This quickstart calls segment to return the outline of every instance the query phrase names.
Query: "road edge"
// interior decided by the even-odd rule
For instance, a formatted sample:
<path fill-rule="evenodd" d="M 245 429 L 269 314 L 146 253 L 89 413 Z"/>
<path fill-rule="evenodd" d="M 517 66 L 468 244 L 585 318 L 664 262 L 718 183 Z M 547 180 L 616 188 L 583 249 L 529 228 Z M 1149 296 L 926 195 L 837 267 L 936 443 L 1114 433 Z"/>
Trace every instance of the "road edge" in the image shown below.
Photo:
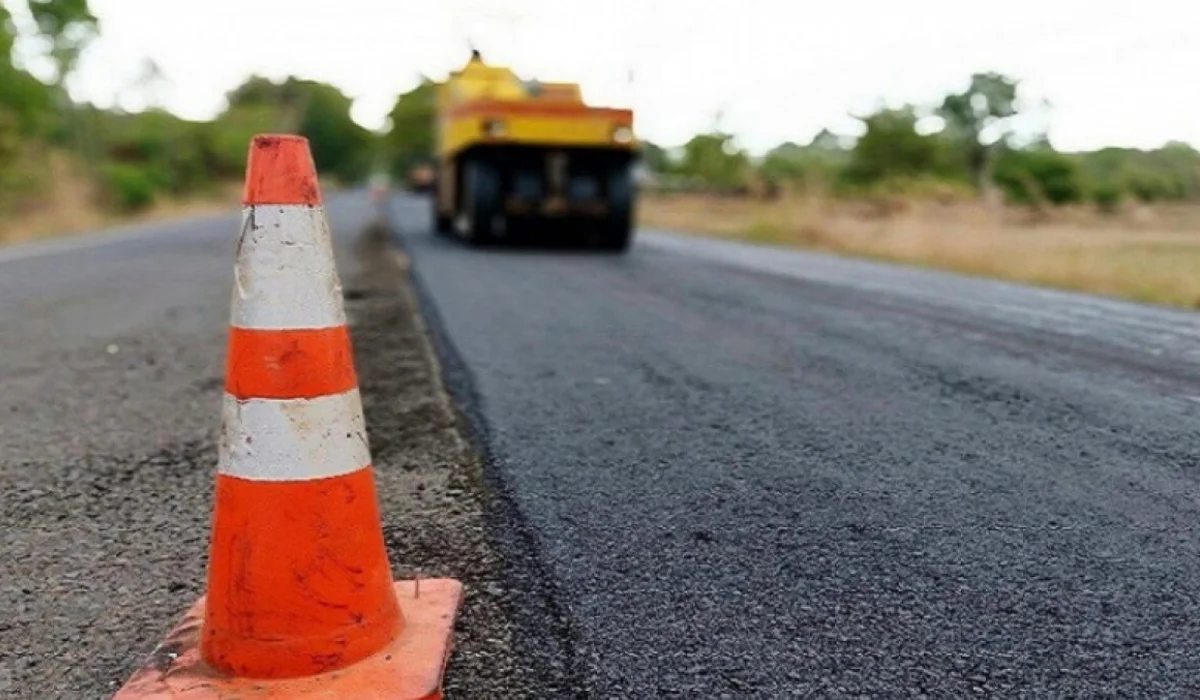
<path fill-rule="evenodd" d="M 545 568 L 541 548 L 512 495 L 511 487 L 502 476 L 491 447 L 491 429 L 484 415 L 473 375 L 450 337 L 427 284 L 409 251 L 404 231 L 389 201 L 380 205 L 377 224 L 382 227 L 392 245 L 399 250 L 404 272 L 410 281 L 417 305 L 419 326 L 426 334 L 426 346 L 436 370 L 444 400 L 477 458 L 478 476 L 487 501 L 485 511 L 486 535 L 503 558 L 503 573 L 506 583 L 519 594 L 511 612 L 516 628 L 514 648 L 530 665 L 536 675 L 541 696 L 584 698 L 586 670 L 577 651 L 579 636 L 561 603 L 556 584 Z"/>

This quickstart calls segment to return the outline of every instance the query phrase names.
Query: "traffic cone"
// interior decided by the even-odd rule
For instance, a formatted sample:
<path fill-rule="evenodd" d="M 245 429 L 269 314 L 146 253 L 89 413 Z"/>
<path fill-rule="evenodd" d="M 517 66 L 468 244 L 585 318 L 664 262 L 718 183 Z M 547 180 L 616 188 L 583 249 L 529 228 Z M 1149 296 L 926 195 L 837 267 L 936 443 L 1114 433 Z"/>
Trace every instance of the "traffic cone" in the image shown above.
<path fill-rule="evenodd" d="M 341 289 L 308 141 L 296 136 L 257 136 L 252 142 L 246 176 L 244 222 L 238 247 L 206 593 L 118 693 L 115 698 L 438 698 L 463 587 L 456 580 L 436 579 L 393 583 L 390 574 Z"/>

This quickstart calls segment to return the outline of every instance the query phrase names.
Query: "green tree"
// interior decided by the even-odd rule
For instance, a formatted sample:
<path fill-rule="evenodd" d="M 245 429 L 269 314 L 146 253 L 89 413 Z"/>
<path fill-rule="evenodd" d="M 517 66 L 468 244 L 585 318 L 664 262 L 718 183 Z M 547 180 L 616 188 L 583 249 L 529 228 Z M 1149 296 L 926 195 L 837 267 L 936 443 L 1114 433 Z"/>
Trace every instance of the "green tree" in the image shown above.
<path fill-rule="evenodd" d="M 883 108 L 865 117 L 860 117 L 866 131 L 856 142 L 842 175 L 845 182 L 852 185 L 872 185 L 891 179 L 902 179 L 936 175 L 947 176 L 948 170 L 943 143 L 936 135 L 922 134 L 916 129 L 919 118 L 914 108 L 906 106 L 898 109 Z"/>
<path fill-rule="evenodd" d="M 28 7 L 38 29 L 38 34 L 49 44 L 49 55 L 55 66 L 54 93 L 59 113 L 63 116 L 64 133 L 59 134 L 59 138 L 65 137 L 73 141 L 76 149 L 84 156 L 84 167 L 90 168 L 96 158 L 93 141 L 66 89 L 66 80 L 73 73 L 84 47 L 99 34 L 99 21 L 91 11 L 87 0 L 27 0 Z"/>
<path fill-rule="evenodd" d="M 1091 189 L 1102 188 L 1118 188 L 1123 193 L 1146 203 L 1188 199 L 1200 196 L 1200 153 L 1187 144 L 1171 143 L 1159 149 L 1147 150 L 1111 147 L 1074 155 Z"/>
<path fill-rule="evenodd" d="M 846 163 L 849 157 L 849 151 L 843 147 L 839 136 L 824 128 L 805 146 L 790 141 L 781 144 L 767 152 L 760 167 L 760 171 L 767 182 L 774 184 L 789 182 L 797 183 L 806 187 L 831 180 Z"/>
<path fill-rule="evenodd" d="M 248 149 L 251 140 L 256 134 L 279 131 L 277 111 L 269 105 L 244 105 L 228 108 L 215 120 L 205 127 L 206 158 L 210 168 L 216 177 L 235 179 L 244 174 Z"/>
<path fill-rule="evenodd" d="M 227 111 L 232 111 L 245 109 L 271 115 L 267 129 L 283 132 L 298 133 L 307 106 L 308 98 L 302 82 L 291 77 L 279 84 L 261 76 L 252 76 L 243 83 L 227 93 Z"/>
<path fill-rule="evenodd" d="M 778 145 L 765 154 L 760 170 L 764 178 L 769 182 L 775 184 L 803 181 L 810 170 L 809 160 L 805 148 L 796 143 L 789 141 Z"/>
<path fill-rule="evenodd" d="M 187 121 L 161 109 L 150 109 L 136 114 L 104 113 L 97 115 L 98 133 L 102 134 L 106 159 L 115 163 L 140 168 L 147 183 L 158 190 L 165 190 L 176 195 L 184 195 L 202 189 L 210 183 L 216 174 L 211 167 L 212 162 L 205 124 Z"/>
<path fill-rule="evenodd" d="M 681 175 L 692 178 L 707 186 L 722 189 L 737 189 L 745 186 L 749 167 L 749 159 L 745 151 L 738 147 L 731 134 L 718 131 L 696 135 L 684 145 L 682 157 L 678 170 Z"/>
<path fill-rule="evenodd" d="M 1027 205 L 1064 204 L 1082 201 L 1085 193 L 1084 179 L 1077 162 L 1070 157 L 1047 148 L 1022 149 L 1006 149 L 997 157 L 994 172 L 995 181 L 1010 202 Z M 1119 193 L 1114 195 L 1110 188 L 1099 188 L 1095 199 L 1114 205 L 1119 199 Z"/>
<path fill-rule="evenodd" d="M 61 86 L 74 69 L 83 49 L 99 33 L 99 21 L 90 9 L 88 0 L 27 0 L 29 9 L 37 25 L 39 33 L 50 43 L 50 55 L 56 66 L 56 83 Z"/>
<path fill-rule="evenodd" d="M 642 140 L 639 147 L 641 161 L 646 169 L 655 174 L 665 174 L 669 173 L 673 170 L 674 166 L 666 149 L 653 142 L 646 140 Z"/>
<path fill-rule="evenodd" d="M 26 71 L 17 67 L 13 61 L 13 50 L 17 37 L 17 29 L 7 8 L 0 3 L 0 214 L 5 213 L 19 203 L 25 195 L 35 192 L 43 183 L 46 161 L 38 138 L 49 131 L 53 106 L 53 91 Z"/>
<path fill-rule="evenodd" d="M 17 34 L 15 25 L 8 10 L 0 3 L 0 112 L 4 112 L 5 129 L 28 135 L 42 126 L 46 112 L 52 108 L 51 91 L 30 74 L 14 66 L 12 53 Z"/>
<path fill-rule="evenodd" d="M 946 95 L 937 113 L 946 123 L 945 135 L 961 147 L 965 157 L 966 164 L 974 180 L 982 188 L 986 188 L 990 180 L 989 175 L 993 145 L 1004 141 L 1008 135 L 1011 118 L 1017 114 L 1015 105 L 1018 83 L 998 72 L 972 74 L 968 87 L 963 92 Z"/>
<path fill-rule="evenodd" d="M 309 140 L 315 163 L 319 173 L 333 175 L 346 182 L 358 181 L 367 174 L 373 137 L 370 132 L 356 123 L 349 114 L 353 102 L 333 85 L 290 77 L 281 83 L 275 83 L 263 77 L 254 76 L 227 94 L 228 108 L 218 119 L 216 129 L 224 131 L 227 126 L 240 137 L 246 135 L 245 128 L 253 128 L 252 132 L 275 131 L 301 134 Z M 220 151 L 224 154 L 228 145 L 225 138 L 217 137 L 223 142 Z M 241 145 L 243 158 L 248 138 Z"/>
<path fill-rule="evenodd" d="M 362 181 L 369 171 L 372 136 L 370 132 L 356 123 L 349 114 L 353 102 L 333 86 L 305 81 L 307 91 L 306 104 L 298 131 L 309 139 L 318 171 L 332 174 L 345 183 Z"/>
<path fill-rule="evenodd" d="M 423 77 L 417 86 L 399 96 L 389 115 L 390 127 L 384 138 L 387 151 L 387 160 L 389 169 L 397 179 L 403 179 L 414 165 L 434 160 L 436 104 L 438 83 Z"/>
<path fill-rule="evenodd" d="M 2 4 L 0 4 L 0 66 L 11 66 L 12 50 L 15 43 L 16 31 L 12 21 L 11 12 Z"/>

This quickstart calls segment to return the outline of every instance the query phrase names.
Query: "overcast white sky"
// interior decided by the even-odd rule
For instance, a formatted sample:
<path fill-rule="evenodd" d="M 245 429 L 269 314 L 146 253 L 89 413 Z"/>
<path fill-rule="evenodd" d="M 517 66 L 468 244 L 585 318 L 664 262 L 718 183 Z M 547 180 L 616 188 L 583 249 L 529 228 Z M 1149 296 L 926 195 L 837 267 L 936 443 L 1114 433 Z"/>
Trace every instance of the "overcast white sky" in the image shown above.
<path fill-rule="evenodd" d="M 869 110 L 879 99 L 927 103 L 962 85 L 972 71 L 996 69 L 1021 79 L 1029 100 L 1049 99 L 1053 110 L 1032 119 L 1047 121 L 1053 144 L 1068 151 L 1110 145 L 1155 147 L 1172 138 L 1200 145 L 1200 4 L 1192 0 L 1013 0 L 988 4 L 958 0 L 865 0 L 816 3 L 793 0 L 213 0 L 186 2 L 153 0 L 91 0 L 103 24 L 103 36 L 88 52 L 73 87 L 77 95 L 108 105 L 125 89 L 125 105 L 139 107 L 134 82 L 144 58 L 157 60 L 170 82 L 161 91 L 161 103 L 182 116 L 206 119 L 222 109 L 224 93 L 253 72 L 277 78 L 290 74 L 332 82 L 355 99 L 354 117 L 368 127 L 379 127 L 398 93 L 416 84 L 418 73 L 440 78 L 466 60 L 468 39 L 476 42 L 488 60 L 507 63 L 526 77 L 582 82 L 588 101 L 633 106 L 640 134 L 671 146 L 712 125 L 718 114 L 743 145 L 758 153 L 785 139 L 806 141 L 822 127 L 851 133 L 855 123 L 847 113 Z"/>

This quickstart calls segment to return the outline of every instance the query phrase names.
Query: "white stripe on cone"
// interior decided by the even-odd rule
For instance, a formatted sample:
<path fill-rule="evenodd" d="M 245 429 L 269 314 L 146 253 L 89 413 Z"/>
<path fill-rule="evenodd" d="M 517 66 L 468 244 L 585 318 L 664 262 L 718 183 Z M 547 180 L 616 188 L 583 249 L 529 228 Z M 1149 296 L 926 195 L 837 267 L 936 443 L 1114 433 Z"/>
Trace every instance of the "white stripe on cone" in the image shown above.
<path fill-rule="evenodd" d="M 242 399 L 226 394 L 224 399 L 218 470 L 222 474 L 257 481 L 296 481 L 326 478 L 350 473 L 370 465 L 370 456 L 358 388 L 344 393 L 311 399 Z"/>
<path fill-rule="evenodd" d="M 231 317 L 234 326 L 253 329 L 302 329 L 337 327 L 345 324 L 341 286 L 333 256 L 331 239 L 323 207 L 304 205 L 257 205 L 244 208 L 242 232 L 239 243 Z"/>

